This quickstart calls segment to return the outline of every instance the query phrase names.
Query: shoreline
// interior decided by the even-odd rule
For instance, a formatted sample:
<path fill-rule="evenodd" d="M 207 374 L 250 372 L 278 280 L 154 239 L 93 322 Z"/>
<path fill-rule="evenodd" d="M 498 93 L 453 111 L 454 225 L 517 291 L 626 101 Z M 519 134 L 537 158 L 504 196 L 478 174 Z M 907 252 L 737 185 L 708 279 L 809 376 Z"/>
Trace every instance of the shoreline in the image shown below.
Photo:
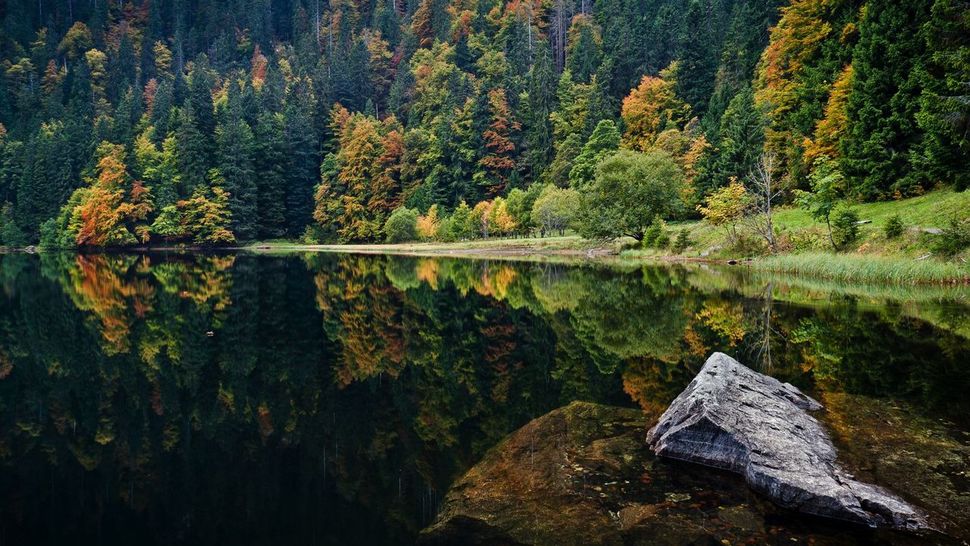
<path fill-rule="evenodd" d="M 741 267 L 754 272 L 797 276 L 839 283 L 866 285 L 873 284 L 908 286 L 970 286 L 970 264 L 950 262 L 932 262 L 894 255 L 887 256 L 852 253 L 845 254 L 824 252 L 781 254 L 769 256 L 730 258 L 658 254 L 627 253 L 616 245 L 606 245 L 582 240 L 576 237 L 562 237 L 554 239 L 506 239 L 453 243 L 357 244 L 346 245 L 334 244 L 313 245 L 281 243 L 256 243 L 239 249 L 257 253 L 315 252 L 484 259 L 500 259 L 541 262 L 592 263 L 616 266 L 650 264 L 691 264 Z"/>
<path fill-rule="evenodd" d="M 307 244 L 283 241 L 255 242 L 251 244 L 221 247 L 179 246 L 143 246 L 79 251 L 83 253 L 98 252 L 120 253 L 131 252 L 243 252 L 257 254 L 319 253 L 403 256 L 525 261 L 538 263 L 593 264 L 618 267 L 651 264 L 689 264 L 732 267 L 736 266 L 752 272 L 793 276 L 845 284 L 925 287 L 970 286 L 970 264 L 924 260 L 898 255 L 880 255 L 824 252 L 779 254 L 771 256 L 729 258 L 655 253 L 624 249 L 621 244 L 590 241 L 574 236 L 479 240 L 448 243 L 429 242 L 390 244 Z M 45 249 L 33 247 L 20 248 L 0 248 L 0 253 L 43 253 Z"/>

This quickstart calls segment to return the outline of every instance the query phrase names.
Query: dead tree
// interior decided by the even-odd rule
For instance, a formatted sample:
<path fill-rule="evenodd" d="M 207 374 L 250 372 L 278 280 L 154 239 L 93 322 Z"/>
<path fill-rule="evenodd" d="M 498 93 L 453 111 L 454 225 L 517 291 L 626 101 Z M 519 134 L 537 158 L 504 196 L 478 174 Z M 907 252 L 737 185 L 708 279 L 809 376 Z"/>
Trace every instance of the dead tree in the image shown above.
<path fill-rule="evenodd" d="M 776 156 L 771 153 L 763 153 L 759 159 L 756 165 L 747 178 L 747 186 L 753 197 L 751 201 L 751 214 L 753 230 L 765 240 L 771 252 L 775 252 L 777 245 L 772 216 L 774 202 L 784 193 L 774 175 L 777 164 Z"/>

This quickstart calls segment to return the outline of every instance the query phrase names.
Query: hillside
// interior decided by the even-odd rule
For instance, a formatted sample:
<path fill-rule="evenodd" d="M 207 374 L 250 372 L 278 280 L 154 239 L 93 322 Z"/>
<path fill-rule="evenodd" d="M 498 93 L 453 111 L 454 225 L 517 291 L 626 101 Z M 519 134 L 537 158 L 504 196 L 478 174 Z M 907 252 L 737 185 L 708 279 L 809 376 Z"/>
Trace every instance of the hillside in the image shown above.
<path fill-rule="evenodd" d="M 737 180 L 751 189 L 767 165 L 777 206 L 795 203 L 798 189 L 817 193 L 824 184 L 832 199 L 857 203 L 887 203 L 939 188 L 965 189 L 970 181 L 970 109 L 965 82 L 970 81 L 970 17 L 960 0 L 896 2 L 885 0 L 281 0 L 136 0 L 113 2 L 9 0 L 0 7 L 0 243 L 8 246 L 97 247 L 154 244 L 221 245 L 276 238 L 345 243 L 416 237 L 441 241 L 576 230 L 589 238 L 640 237 L 655 215 L 672 222 L 695 220 L 704 200 Z M 607 208 L 647 202 L 621 220 Z M 784 210 L 781 223 L 807 222 L 805 214 Z M 928 192 L 926 200 L 954 193 Z"/>

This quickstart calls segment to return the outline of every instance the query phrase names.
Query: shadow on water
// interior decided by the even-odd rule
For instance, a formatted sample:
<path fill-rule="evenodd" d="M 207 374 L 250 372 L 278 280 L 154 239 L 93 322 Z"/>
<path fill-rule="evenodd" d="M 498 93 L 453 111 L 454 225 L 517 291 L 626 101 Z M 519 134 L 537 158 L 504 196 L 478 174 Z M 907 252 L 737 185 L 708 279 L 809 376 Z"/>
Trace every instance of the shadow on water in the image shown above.
<path fill-rule="evenodd" d="M 0 544 L 81 542 L 138 543 L 410 544 L 435 519 L 448 488 L 509 434 L 545 413 L 578 400 L 639 409 L 645 423 L 656 417 L 692 378 L 711 351 L 722 350 L 755 368 L 814 393 L 828 406 L 824 419 L 851 466 L 867 479 L 896 486 L 900 493 L 936 512 L 956 534 L 968 535 L 970 453 L 970 305 L 960 297 L 825 292 L 823 288 L 720 271 L 649 267 L 624 269 L 481 261 L 315 254 L 287 257 L 177 254 L 6 255 L 0 263 Z M 796 523 L 781 523 L 785 536 L 807 538 Z M 760 503 L 752 518 L 763 522 L 778 517 Z M 862 533 L 855 542 L 885 540 Z M 658 484 L 648 495 L 667 495 Z"/>

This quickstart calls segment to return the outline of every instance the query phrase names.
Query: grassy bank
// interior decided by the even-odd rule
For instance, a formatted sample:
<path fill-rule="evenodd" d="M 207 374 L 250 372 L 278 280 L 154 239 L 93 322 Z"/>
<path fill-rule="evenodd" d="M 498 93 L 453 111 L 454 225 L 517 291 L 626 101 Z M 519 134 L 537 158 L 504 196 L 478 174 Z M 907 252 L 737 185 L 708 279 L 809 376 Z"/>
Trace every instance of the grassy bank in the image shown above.
<path fill-rule="evenodd" d="M 921 260 L 898 256 L 882 256 L 851 254 L 838 254 L 810 252 L 797 254 L 777 255 L 760 258 L 751 262 L 751 267 L 759 270 L 809 276 L 839 282 L 864 283 L 921 284 L 961 284 L 970 283 L 970 265 L 927 259 Z"/>

